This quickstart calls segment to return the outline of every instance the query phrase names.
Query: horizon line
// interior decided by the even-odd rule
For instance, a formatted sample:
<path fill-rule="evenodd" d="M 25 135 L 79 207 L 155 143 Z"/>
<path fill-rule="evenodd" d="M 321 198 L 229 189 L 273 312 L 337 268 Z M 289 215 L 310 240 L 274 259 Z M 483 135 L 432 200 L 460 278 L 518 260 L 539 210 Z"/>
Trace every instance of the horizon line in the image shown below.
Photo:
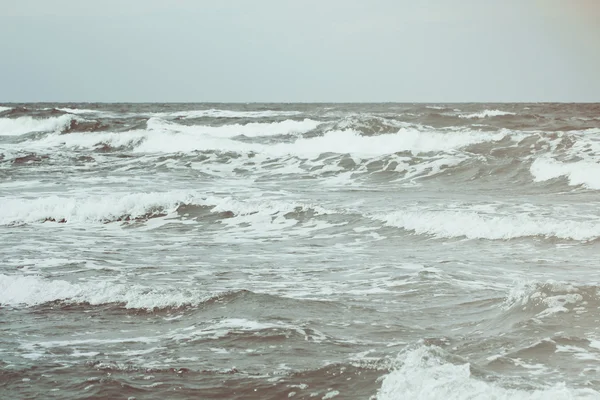
<path fill-rule="evenodd" d="M 45 104 L 49 103 L 60 104 L 237 104 L 241 105 L 258 104 L 600 104 L 600 100 L 592 101 L 75 101 L 51 101 L 46 100 L 42 101 L 7 101 L 9 102 L 0 101 L 0 104 Z"/>

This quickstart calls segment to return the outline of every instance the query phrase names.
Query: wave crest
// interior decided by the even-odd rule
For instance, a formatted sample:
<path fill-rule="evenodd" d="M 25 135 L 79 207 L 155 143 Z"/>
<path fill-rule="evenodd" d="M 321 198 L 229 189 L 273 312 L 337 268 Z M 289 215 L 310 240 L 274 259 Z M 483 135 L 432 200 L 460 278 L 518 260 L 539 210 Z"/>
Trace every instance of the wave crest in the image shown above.
<path fill-rule="evenodd" d="M 537 282 L 533 281 L 518 283 L 510 292 L 503 304 L 503 308 L 508 309 L 519 309 L 534 312 L 539 319 L 557 313 L 567 313 L 584 305 L 597 304 L 599 300 L 599 288 L 595 286 L 578 286 L 573 284 L 549 280 L 545 282 Z"/>
<path fill-rule="evenodd" d="M 528 389 L 505 388 L 495 383 L 484 381 L 473 376 L 470 364 L 465 362 L 455 364 L 446 360 L 447 356 L 443 350 L 435 346 L 423 346 L 407 351 L 399 355 L 396 368 L 383 378 L 382 385 L 377 395 L 377 400 L 387 400 L 403 398 L 410 399 L 439 399 L 443 400 L 464 399 L 518 399 L 564 399 L 583 398 L 596 399 L 600 395 L 597 391 L 590 389 L 571 389 L 562 384 L 557 384 L 553 386 Z"/>
<path fill-rule="evenodd" d="M 479 112 L 476 113 L 459 115 L 460 118 L 471 119 L 480 119 L 484 118 L 501 116 L 516 115 L 515 113 L 511 112 L 504 111 L 498 110 L 492 110 L 486 109 L 486 110 Z"/>
<path fill-rule="evenodd" d="M 27 116 L 15 118 L 0 118 L 0 135 L 13 136 L 21 135 L 34 132 L 62 132 L 68 129 L 73 122 L 85 121 L 73 115 L 60 115 L 62 116 L 39 119 Z"/>
<path fill-rule="evenodd" d="M 0 275 L 0 305 L 7 306 L 34 306 L 52 302 L 63 302 L 67 304 L 74 304 L 83 303 L 92 305 L 111 304 L 121 304 L 124 308 L 133 309 L 145 309 L 149 310 L 188 306 L 200 304 L 207 297 L 195 292 L 178 291 L 135 285 L 128 285 L 102 281 L 102 282 L 71 283 L 63 280 L 47 280 L 37 276 Z"/>
<path fill-rule="evenodd" d="M 549 158 L 538 158 L 531 164 L 530 171 L 536 182 L 542 182 L 563 177 L 567 179 L 570 185 L 575 186 L 582 186 L 588 189 L 596 190 L 600 190 L 600 164 L 593 161 L 578 161 L 567 163 L 562 162 Z"/>
<path fill-rule="evenodd" d="M 600 224 L 596 221 L 586 221 L 564 220 L 542 217 L 535 217 L 527 215 L 511 216 L 497 216 L 481 214 L 471 211 L 398 211 L 387 215 L 375 216 L 375 219 L 385 222 L 387 226 L 392 226 L 415 232 L 420 235 L 432 235 L 439 238 L 455 238 L 505 240 L 526 237 L 552 237 L 569 240 L 588 241 L 600 238 Z"/>
<path fill-rule="evenodd" d="M 168 214 L 175 211 L 179 205 L 193 201 L 193 196 L 182 192 L 170 192 L 156 193 L 136 193 L 120 195 L 100 196 L 94 196 L 81 198 L 73 197 L 69 198 L 56 196 L 40 197 L 32 200 L 14 199 L 6 199 L 3 207 L 0 211 L 0 223 L 6 225 L 11 224 L 45 222 L 108 222 L 144 219 Z"/>
<path fill-rule="evenodd" d="M 190 134 L 206 134 L 219 137 L 229 137 L 242 136 L 252 137 L 282 135 L 305 133 L 315 129 L 321 122 L 309 119 L 299 120 L 286 120 L 278 122 L 264 123 L 230 124 L 219 126 L 193 125 L 183 125 L 153 117 L 147 121 L 147 126 L 150 131 L 161 131 Z"/>

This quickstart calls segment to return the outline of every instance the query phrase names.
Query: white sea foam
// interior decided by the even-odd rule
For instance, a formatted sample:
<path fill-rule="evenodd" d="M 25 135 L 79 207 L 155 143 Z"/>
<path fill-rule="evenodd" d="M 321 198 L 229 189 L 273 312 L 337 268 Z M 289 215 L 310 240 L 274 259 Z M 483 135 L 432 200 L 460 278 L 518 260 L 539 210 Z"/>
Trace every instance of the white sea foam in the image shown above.
<path fill-rule="evenodd" d="M 562 177 L 567 178 L 570 185 L 576 186 L 581 185 L 586 188 L 596 190 L 600 190 L 600 164 L 594 161 L 588 160 L 569 162 L 563 162 L 555 160 L 551 158 L 537 158 L 530 167 L 530 171 L 536 182 L 540 182 Z"/>
<path fill-rule="evenodd" d="M 260 198 L 251 199 L 243 201 L 237 200 L 230 197 L 223 198 L 210 196 L 203 199 L 203 204 L 211 204 L 216 206 L 210 211 L 217 212 L 230 211 L 239 216 L 252 215 L 259 213 L 263 213 L 269 215 L 290 213 L 294 211 L 311 209 L 318 213 L 324 214 L 332 212 L 322 207 L 314 205 L 308 205 L 296 202 L 292 202 L 277 200 L 272 200 Z"/>
<path fill-rule="evenodd" d="M 398 367 L 384 377 L 381 387 L 377 395 L 378 400 L 414 399 L 429 400 L 452 400 L 467 399 L 478 400 L 497 399 L 516 400 L 520 399 L 539 400 L 554 399 L 558 400 L 585 399 L 600 399 L 600 393 L 591 389 L 572 389 L 562 384 L 531 390 L 505 388 L 495 383 L 487 382 L 472 376 L 469 363 L 453 364 L 444 360 L 442 349 L 423 346 L 400 355 L 397 361 Z"/>
<path fill-rule="evenodd" d="M 0 113 L 6 111 L 13 109 L 10 107 L 0 106 Z"/>
<path fill-rule="evenodd" d="M 515 113 L 498 110 L 490 110 L 486 109 L 486 110 L 476 113 L 467 114 L 459 115 L 460 118 L 473 119 L 479 119 L 483 118 L 500 116 L 511 115 L 516 115 Z"/>
<path fill-rule="evenodd" d="M 397 227 L 420 234 L 431 235 L 441 238 L 450 238 L 485 239 L 496 240 L 535 236 L 552 237 L 582 241 L 589 241 L 600 237 L 600 220 L 589 221 L 563 220 L 545 217 L 535 217 L 527 215 L 489 215 L 472 211 L 424 211 L 398 211 L 388 214 L 374 217 L 388 225 Z"/>
<path fill-rule="evenodd" d="M 57 110 L 65 112 L 72 114 L 96 114 L 101 113 L 103 112 L 99 110 L 83 109 L 61 108 L 57 108 Z"/>
<path fill-rule="evenodd" d="M 241 201 L 230 198 L 224 198 L 208 197 L 203 201 L 216 206 L 210 210 L 214 212 L 222 212 L 229 211 L 233 213 L 235 217 L 222 220 L 221 223 L 233 229 L 234 238 L 221 235 L 215 238 L 216 241 L 244 241 L 268 238 L 280 239 L 291 234 L 296 235 L 302 233 L 309 236 L 312 232 L 333 226 L 323 221 L 313 221 L 304 225 L 295 232 L 289 229 L 298 225 L 298 219 L 289 217 L 288 214 L 295 212 L 311 212 L 316 215 L 334 213 L 321 207 L 309 204 L 276 200 L 260 199 L 260 198 Z"/>
<path fill-rule="evenodd" d="M 316 329 L 312 329 L 308 332 L 300 326 L 277 321 L 273 323 L 250 320 L 242 318 L 227 318 L 215 321 L 206 326 L 199 327 L 195 329 L 188 327 L 169 334 L 169 339 L 178 340 L 188 340 L 197 337 L 208 337 L 214 339 L 225 337 L 232 333 L 249 332 L 254 332 L 264 330 L 280 330 L 284 329 L 294 331 L 302 336 L 308 341 L 321 342 L 329 337 Z"/>
<path fill-rule="evenodd" d="M 175 211 L 179 204 L 193 202 L 194 198 L 191 194 L 179 191 L 170 191 L 172 192 L 118 194 L 103 196 L 73 197 L 61 197 L 57 196 L 41 197 L 33 199 L 4 199 L 0 212 L 0 224 L 27 223 L 42 222 L 47 219 L 53 219 L 57 221 L 64 220 L 70 223 L 113 221 L 125 216 L 136 218 L 161 213 L 169 213 Z"/>
<path fill-rule="evenodd" d="M 321 124 L 318 120 L 305 119 L 300 121 L 292 120 L 287 120 L 278 122 L 264 123 L 232 124 L 217 126 L 194 125 L 188 126 L 166 121 L 158 118 L 152 118 L 147 121 L 148 129 L 154 131 L 164 131 L 169 132 L 184 133 L 192 135 L 197 134 L 207 134 L 219 137 L 233 137 L 243 135 L 249 137 L 280 135 L 303 133 L 309 132 Z"/>
<path fill-rule="evenodd" d="M 294 202 L 278 201 L 260 198 L 241 201 L 230 197 L 202 196 L 192 191 L 170 191 L 166 192 L 133 193 L 115 194 L 101 196 L 97 195 L 68 197 L 56 196 L 38 197 L 34 199 L 10 198 L 3 200 L 3 206 L 0 210 L 0 224 L 39 223 L 49 219 L 69 223 L 101 223 L 115 221 L 127 217 L 133 219 L 174 213 L 180 205 L 195 205 L 211 207 L 211 212 L 231 212 L 235 218 L 225 219 L 222 223 L 229 225 L 253 224 L 253 229 L 264 233 L 273 229 L 280 229 L 297 224 L 297 220 L 285 218 L 286 214 L 296 211 L 305 211 L 310 210 L 316 214 L 323 214 L 332 212 L 318 206 Z"/>
<path fill-rule="evenodd" d="M 63 147 L 79 149 L 93 149 L 103 145 L 109 145 L 116 148 L 134 146 L 143 142 L 148 136 L 148 131 L 144 130 L 134 130 L 125 132 L 98 132 L 94 133 L 86 132 L 73 132 L 67 135 L 60 135 L 58 134 L 48 135 L 38 140 L 19 144 L 22 146 L 35 151 L 42 149 L 47 149 L 51 147 Z"/>
<path fill-rule="evenodd" d="M 442 133 L 438 132 L 425 132 L 409 129 L 400 129 L 398 133 L 373 136 L 364 136 L 355 131 L 349 130 L 330 131 L 321 136 L 306 138 L 299 138 L 291 143 L 280 143 L 269 145 L 242 142 L 219 137 L 185 134 L 176 134 L 158 131 L 150 133 L 145 141 L 133 150 L 139 152 L 182 152 L 215 150 L 219 151 L 250 152 L 262 153 L 271 156 L 278 157 L 291 155 L 303 158 L 314 158 L 325 153 L 348 154 L 353 156 L 366 158 L 406 151 L 414 154 L 454 150 L 470 145 L 490 141 L 497 141 L 505 137 L 505 133 L 488 133 L 467 131 L 463 132 Z"/>
<path fill-rule="evenodd" d="M 159 113 L 158 116 L 167 116 L 184 118 L 188 119 L 195 118 L 209 117 L 216 118 L 262 118 L 282 116 L 292 116 L 302 114 L 298 111 L 280 111 L 274 110 L 252 111 L 222 110 L 218 109 L 211 109 L 207 110 L 202 110 L 182 111 L 171 113 Z"/>
<path fill-rule="evenodd" d="M 0 274 L 0 304 L 14 306 L 32 306 L 54 301 L 64 301 L 70 303 L 88 303 L 94 305 L 116 303 L 122 303 L 126 308 L 147 309 L 196 305 L 208 298 L 196 292 L 188 292 L 155 288 L 139 285 L 129 285 L 103 281 L 99 282 L 72 283 L 62 280 L 50 280 L 35 276 L 8 275 Z"/>
<path fill-rule="evenodd" d="M 500 140 L 511 134 L 503 131 L 494 133 L 474 131 L 441 132 L 411 128 L 400 128 L 397 133 L 371 136 L 365 136 L 353 130 L 333 130 L 315 137 L 300 137 L 291 142 L 280 142 L 272 144 L 251 143 L 234 139 L 237 135 L 254 136 L 261 136 L 299 134 L 314 130 L 321 122 L 308 119 L 301 121 L 288 120 L 280 122 L 225 125 L 217 127 L 205 126 L 187 126 L 153 118 L 148 121 L 148 129 L 117 133 L 113 132 L 74 132 L 67 135 L 48 135 L 40 139 L 19 144 L 21 149 L 37 150 L 57 147 L 78 148 L 95 148 L 101 145 L 108 145 L 112 147 L 131 147 L 134 153 L 170 153 L 204 151 L 234 152 L 244 154 L 259 153 L 267 157 L 280 157 L 293 156 L 305 159 L 312 159 L 326 153 L 339 154 L 348 154 L 353 157 L 368 158 L 392 154 L 398 152 L 409 152 L 415 154 L 453 151 L 474 144 Z"/>
<path fill-rule="evenodd" d="M 62 116 L 38 119 L 36 118 L 25 116 L 14 119 L 10 118 L 0 118 L 0 136 L 5 135 L 9 136 L 20 135 L 32 132 L 59 132 L 67 128 L 76 117 L 69 115 L 62 115 Z"/>
<path fill-rule="evenodd" d="M 568 283 L 549 280 L 545 282 L 527 281 L 519 281 L 510 291 L 503 304 L 503 308 L 507 309 L 514 308 L 521 308 L 525 310 L 532 308 L 539 308 L 536 317 L 541 318 L 549 316 L 558 313 L 564 313 L 568 312 L 577 305 L 587 304 L 584 300 L 581 290 L 577 287 Z"/>

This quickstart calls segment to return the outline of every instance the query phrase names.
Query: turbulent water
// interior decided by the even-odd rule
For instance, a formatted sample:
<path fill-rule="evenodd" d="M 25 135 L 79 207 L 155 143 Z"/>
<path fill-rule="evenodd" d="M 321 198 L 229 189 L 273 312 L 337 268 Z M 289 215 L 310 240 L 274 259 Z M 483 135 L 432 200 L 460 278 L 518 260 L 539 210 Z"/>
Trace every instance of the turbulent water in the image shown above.
<path fill-rule="evenodd" d="M 0 110 L 0 392 L 2 398 L 275 399 L 600 399 L 600 104 L 530 104 L 3 104 Z"/>

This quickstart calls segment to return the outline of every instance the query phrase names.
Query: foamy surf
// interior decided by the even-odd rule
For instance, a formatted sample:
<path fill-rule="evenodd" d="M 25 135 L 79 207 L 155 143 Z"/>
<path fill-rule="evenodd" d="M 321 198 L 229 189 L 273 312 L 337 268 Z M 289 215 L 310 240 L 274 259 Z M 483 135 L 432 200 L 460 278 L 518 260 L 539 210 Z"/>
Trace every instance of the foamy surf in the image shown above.
<path fill-rule="evenodd" d="M 300 115 L 302 113 L 298 111 L 278 111 L 274 110 L 254 111 L 241 111 L 233 110 L 211 109 L 206 110 L 199 110 L 181 111 L 164 114 L 159 114 L 159 116 L 165 116 L 178 117 L 188 119 L 211 117 L 212 118 L 263 118 Z"/>
<path fill-rule="evenodd" d="M 374 218 L 383 221 L 386 225 L 401 228 L 419 235 L 430 235 L 439 238 L 454 238 L 504 240 L 529 237 L 540 237 L 582 241 L 588 241 L 600 238 L 600 220 L 585 221 L 523 215 L 518 216 L 510 215 L 492 215 L 480 213 L 473 211 L 424 211 L 398 211 L 385 215 L 375 216 Z"/>
<path fill-rule="evenodd" d="M 574 186 L 582 186 L 587 189 L 600 190 L 600 164 L 596 161 L 586 160 L 582 161 L 564 162 L 558 161 L 551 158 L 537 158 L 531 165 L 530 170 L 535 182 L 543 182 L 562 177 L 568 180 L 569 185 Z"/>
<path fill-rule="evenodd" d="M 433 130 L 420 130 L 413 128 L 401 128 L 395 133 L 366 136 L 354 130 L 330 130 L 314 136 L 306 137 L 301 134 L 313 131 L 322 124 L 318 121 L 307 119 L 300 121 L 288 120 L 280 122 L 223 125 L 215 127 L 198 125 L 188 126 L 153 118 L 147 121 L 148 129 L 123 132 L 73 132 L 68 135 L 52 135 L 19 144 L 23 148 L 37 150 L 49 148 L 97 149 L 107 145 L 111 148 L 127 148 L 136 153 L 181 153 L 217 151 L 245 154 L 254 153 L 271 157 L 295 156 L 305 159 L 312 159 L 326 153 L 345 154 L 357 157 L 369 158 L 401 152 L 408 152 L 414 155 L 439 152 L 452 152 L 472 145 L 489 142 L 493 143 L 513 135 L 509 132 L 490 133 L 469 130 L 453 132 L 440 132 Z M 292 141 L 282 141 L 271 144 L 266 144 L 237 140 L 236 136 L 257 137 L 279 136 L 277 135 L 292 135 L 297 137 Z"/>
<path fill-rule="evenodd" d="M 61 398 L 170 397 L 192 398 L 213 393 L 215 398 L 322 398 L 598 398 L 600 292 L 596 261 L 600 243 L 600 207 L 597 201 L 596 163 L 600 160 L 600 131 L 595 125 L 598 105 L 526 104 L 329 104 L 23 104 L 3 113 L 1 120 L 33 125 L 13 127 L 16 133 L 37 129 L 35 134 L 0 135 L 0 326 L 0 372 L 5 398 L 35 398 L 56 389 Z"/>
<path fill-rule="evenodd" d="M 444 359 L 445 352 L 440 348 L 433 346 L 422 346 L 401 354 L 397 361 L 398 366 L 383 378 L 382 385 L 377 395 L 377 400 L 416 399 L 428 400 L 497 399 L 513 400 L 517 399 L 538 400 L 554 399 L 558 400 L 585 399 L 600 399 L 600 392 L 590 389 L 573 389 L 562 383 L 530 390 L 504 387 L 496 383 L 488 382 L 472 375 L 470 363 L 450 363 Z"/>
<path fill-rule="evenodd" d="M 544 282 L 532 280 L 527 280 L 514 283 L 503 304 L 503 308 L 509 310 L 532 311 L 536 318 L 543 318 L 551 316 L 558 313 L 567 313 L 584 314 L 598 308 L 597 306 L 600 300 L 598 287 L 593 285 L 579 286 L 572 283 L 549 280 Z"/>
<path fill-rule="evenodd" d="M 474 144 L 491 141 L 498 141 L 505 137 L 504 133 L 494 134 L 478 132 L 459 132 L 451 134 L 400 129 L 396 134 L 386 134 L 375 136 L 364 136 L 357 132 L 351 130 L 331 131 L 326 132 L 321 136 L 297 138 L 293 143 L 278 143 L 271 145 L 249 143 L 217 137 L 206 137 L 188 133 L 171 135 L 167 133 L 148 134 L 145 141 L 135 147 L 134 152 L 182 152 L 215 150 L 222 151 L 233 151 L 241 153 L 253 152 L 268 155 L 273 157 L 296 156 L 307 159 L 311 159 L 327 153 L 344 154 L 365 158 L 401 152 L 410 152 L 414 154 L 455 150 Z"/>
<path fill-rule="evenodd" d="M 512 115 L 516 114 L 512 112 L 503 111 L 494 109 L 495 110 L 490 110 L 486 109 L 486 110 L 479 112 L 467 114 L 460 114 L 459 116 L 460 118 L 473 119 L 479 119 L 493 117 Z"/>
<path fill-rule="evenodd" d="M 318 127 L 321 123 L 317 121 L 309 119 L 299 120 L 287 120 L 278 122 L 266 123 L 231 124 L 219 126 L 187 125 L 183 125 L 155 118 L 151 118 L 147 122 L 148 129 L 152 131 L 163 131 L 179 133 L 183 133 L 191 135 L 198 134 L 203 134 L 221 137 L 227 137 L 244 136 L 251 137 L 298 134 L 311 131 Z"/>
<path fill-rule="evenodd" d="M 0 118 L 0 136 L 4 135 L 9 136 L 21 135 L 34 132 L 60 132 L 68 128 L 72 122 L 77 120 L 76 117 L 68 115 L 63 115 L 58 117 L 42 118 L 35 118 L 26 116 L 17 118 Z"/>
<path fill-rule="evenodd" d="M 56 222 L 68 224 L 87 223 L 102 223 L 143 220 L 159 216 L 173 215 L 180 207 L 199 206 L 207 207 L 213 213 L 225 213 L 230 217 L 221 223 L 232 225 L 253 223 L 270 225 L 276 222 L 296 224 L 296 221 L 286 219 L 287 214 L 311 211 L 315 214 L 325 214 L 331 212 L 319 206 L 297 202 L 275 201 L 261 198 L 240 200 L 228 197 L 204 196 L 194 191 L 170 191 L 168 192 L 150 192 L 84 196 L 41 196 L 34 199 L 5 199 L 4 206 L 0 211 L 0 224 L 5 225 L 32 223 Z"/>
<path fill-rule="evenodd" d="M 193 202 L 195 197 L 189 193 L 178 191 L 171 192 L 158 192 L 117 194 L 102 196 L 79 196 L 67 197 L 55 195 L 26 200 L 20 199 L 5 199 L 0 214 L 0 223 L 4 225 L 10 224 L 54 222 L 71 223 L 101 223 L 151 217 L 173 213 L 179 205 Z"/>
<path fill-rule="evenodd" d="M 66 304 L 88 304 L 92 305 L 113 304 L 120 304 L 126 308 L 147 310 L 197 305 L 208 297 L 196 291 L 176 290 L 156 288 L 140 285 L 127 285 L 106 281 L 96 282 L 74 283 L 58 279 L 47 279 L 37 276 L 8 275 L 0 274 L 0 306 L 29 307 L 51 302 L 62 302 Z"/>
<path fill-rule="evenodd" d="M 104 112 L 100 110 L 84 109 L 63 108 L 56 108 L 56 110 L 72 114 L 99 114 Z"/>

